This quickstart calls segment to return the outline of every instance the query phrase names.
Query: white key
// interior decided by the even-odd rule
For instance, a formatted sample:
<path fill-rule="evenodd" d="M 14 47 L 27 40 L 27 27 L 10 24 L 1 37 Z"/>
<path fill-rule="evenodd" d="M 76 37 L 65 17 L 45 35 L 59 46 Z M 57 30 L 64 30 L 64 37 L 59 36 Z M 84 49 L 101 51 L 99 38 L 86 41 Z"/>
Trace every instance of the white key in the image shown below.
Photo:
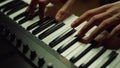
<path fill-rule="evenodd" d="M 78 33 L 76 32 L 74 33 L 63 41 L 58 44 L 54 47 L 52 48 L 55 50 L 59 49 L 58 48 L 66 43 L 69 43 L 72 38 L 73 40 L 73 37 Z"/>
<path fill-rule="evenodd" d="M 72 28 L 70 26 L 73 21 L 77 18 L 75 15 L 71 15 L 71 16 L 67 18 L 67 19 L 63 21 L 66 25 L 54 32 L 44 39 L 43 40 L 44 42 L 48 44 L 54 39 L 60 35 L 67 29 Z"/>
<path fill-rule="evenodd" d="M 24 8 L 10 15 L 9 17 L 12 19 L 18 15 L 24 12 L 25 11 L 27 7 Z"/>
<path fill-rule="evenodd" d="M 39 27 L 40 26 L 36 26 L 36 27 L 28 31 L 32 34 L 32 30 L 33 31 Z"/>
<path fill-rule="evenodd" d="M 73 45 L 78 46 L 80 47 L 78 47 L 74 50 L 71 52 L 73 53 L 71 53 L 66 56 L 66 57 L 69 61 L 76 53 L 80 52 L 81 53 L 86 47 L 86 45 L 82 43 L 78 42 L 77 42 Z"/>
<path fill-rule="evenodd" d="M 100 68 L 105 62 L 109 57 L 107 56 L 109 55 L 111 51 L 109 50 L 108 50 L 104 53 L 97 59 L 88 67 L 91 68 Z"/>
<path fill-rule="evenodd" d="M 6 15 L 7 15 L 7 13 L 11 10 L 9 10 L 3 13 Z"/>
<path fill-rule="evenodd" d="M 81 65 L 82 63 L 87 64 L 85 63 L 89 62 L 89 60 L 93 58 L 102 48 L 95 48 L 91 50 L 85 55 L 83 56 L 85 57 L 83 57 L 76 62 L 75 64 L 77 67 Z"/>
<path fill-rule="evenodd" d="M 25 17 L 23 17 L 17 20 L 16 19 L 16 23 L 17 23 Z M 32 21 L 35 17 L 31 20 L 27 20 L 29 21 Z M 25 10 L 24 8 L 23 13 Z M 37 10 L 36 9 L 36 11 L 37 11 Z M 36 17 L 37 17 L 37 16 L 36 15 Z M 38 18 L 38 20 L 39 20 L 39 19 Z"/>
<path fill-rule="evenodd" d="M 115 68 L 120 68 L 120 62 L 114 67 Z"/>
<path fill-rule="evenodd" d="M 70 55 L 70 58 L 75 57 L 77 57 L 79 53 L 80 55 L 84 50 L 90 46 L 90 44 L 85 45 L 87 44 L 85 44 L 80 45 L 82 46 L 82 49 L 78 50 L 73 56 L 73 53 L 71 57 Z"/>
<path fill-rule="evenodd" d="M 61 54 L 61 55 L 65 57 L 69 54 L 73 52 L 72 51 L 76 50 L 80 45 L 74 45 L 74 44 L 71 46 Z M 75 37 L 71 39 L 71 40 L 74 39 L 73 40 L 77 37 Z M 72 41 L 70 41 L 70 42 L 71 42 Z"/>
<path fill-rule="evenodd" d="M 48 44 L 57 37 L 63 33 L 70 28 L 66 25 L 62 27 L 51 34 L 42 40 L 47 44 Z"/>
<path fill-rule="evenodd" d="M 73 24 L 73 20 L 74 22 L 78 17 L 74 15 L 71 15 L 70 17 L 63 21 L 66 25 L 69 25 L 67 26 L 71 28 L 71 26 L 70 26 L 72 22 Z M 68 42 L 66 41 L 72 39 L 68 37 L 68 38 L 63 41 L 59 44 L 54 47 L 55 48 L 52 48 L 56 50 L 65 43 Z M 75 36 L 76 35 L 78 31 L 77 31 L 71 36 Z M 76 28 L 76 29 L 80 29 L 81 27 L 81 25 Z M 83 24 L 82 23 L 82 25 L 83 25 Z"/>
<path fill-rule="evenodd" d="M 82 44 L 81 46 L 85 47 L 83 48 L 81 52 L 77 52 L 73 57 L 77 57 L 78 54 L 82 54 L 80 53 L 90 46 L 90 44 L 89 44 Z"/>
<path fill-rule="evenodd" d="M 63 21 L 66 25 L 71 26 L 71 25 L 78 17 L 74 15 L 69 16 L 67 19 L 66 19 Z"/>
<path fill-rule="evenodd" d="M 85 64 L 91 60 L 103 47 L 99 47 L 101 48 L 94 48 L 87 53 L 89 54 L 87 54 L 83 57 L 87 56 L 88 59 L 85 59 L 83 63 Z"/>
<path fill-rule="evenodd" d="M 64 41 L 63 41 L 58 44 L 54 47 L 52 48 L 55 50 L 59 49 L 58 48 L 66 43 L 69 43 L 67 42 L 73 38 L 71 37 L 66 38 Z"/>
<path fill-rule="evenodd" d="M 104 57 L 102 63 L 98 65 L 100 66 L 100 67 L 104 65 L 109 59 L 111 55 L 112 50 L 106 50 L 109 51 L 108 54 L 109 55 L 105 54 L 107 55 L 105 58 Z"/>
<path fill-rule="evenodd" d="M 39 21 L 39 16 L 36 16 L 35 18 L 26 22 L 21 25 L 22 27 L 26 29 L 27 27 L 38 21 Z"/>
<path fill-rule="evenodd" d="M 5 1 L 1 3 L 0 2 L 0 6 L 4 6 L 3 5 L 8 3 L 14 0 L 7 0 Z"/>
<path fill-rule="evenodd" d="M 114 68 L 119 62 L 120 64 L 120 50 L 117 50 L 117 53 L 119 53 L 117 57 L 105 68 Z"/>
<path fill-rule="evenodd" d="M 44 32 L 54 26 L 56 24 L 52 24 L 52 25 L 48 27 L 42 31 L 35 35 L 37 37 Z"/>
<path fill-rule="evenodd" d="M 28 4 L 30 4 L 31 0 L 21 0 L 27 3 Z"/>

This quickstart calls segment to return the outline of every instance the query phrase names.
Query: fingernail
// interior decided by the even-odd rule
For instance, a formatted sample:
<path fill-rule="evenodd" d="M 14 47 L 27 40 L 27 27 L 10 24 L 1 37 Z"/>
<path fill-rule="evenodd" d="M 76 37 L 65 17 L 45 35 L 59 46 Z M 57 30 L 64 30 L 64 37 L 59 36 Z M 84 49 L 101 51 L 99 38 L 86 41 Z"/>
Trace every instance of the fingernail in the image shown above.
<path fill-rule="evenodd" d="M 76 24 L 74 24 L 78 21 L 76 19 L 71 25 L 72 28 L 75 28 L 76 26 Z"/>
<path fill-rule="evenodd" d="M 86 42 L 91 42 L 92 39 L 89 37 L 86 39 Z"/>
<path fill-rule="evenodd" d="M 61 17 L 62 19 L 62 15 L 58 15 L 55 17 L 57 21 L 61 21 L 62 20 Z"/>
<path fill-rule="evenodd" d="M 58 21 L 61 19 L 57 16 L 56 19 Z"/>
<path fill-rule="evenodd" d="M 75 28 L 74 23 L 74 21 L 71 25 L 72 28 Z"/>

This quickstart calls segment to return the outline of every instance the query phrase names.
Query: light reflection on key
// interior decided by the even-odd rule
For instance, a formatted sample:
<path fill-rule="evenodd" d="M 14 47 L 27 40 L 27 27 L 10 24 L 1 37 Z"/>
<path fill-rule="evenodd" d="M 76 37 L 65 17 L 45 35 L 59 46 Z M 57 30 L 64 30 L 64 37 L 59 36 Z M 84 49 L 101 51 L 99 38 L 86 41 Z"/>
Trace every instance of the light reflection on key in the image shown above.
<path fill-rule="evenodd" d="M 89 67 L 89 68 L 93 68 L 94 66 L 94 68 L 99 67 L 102 65 L 103 61 L 105 61 L 108 57 L 108 55 L 111 51 L 108 50 L 96 60 L 94 60 L 96 61 L 92 63 Z"/>

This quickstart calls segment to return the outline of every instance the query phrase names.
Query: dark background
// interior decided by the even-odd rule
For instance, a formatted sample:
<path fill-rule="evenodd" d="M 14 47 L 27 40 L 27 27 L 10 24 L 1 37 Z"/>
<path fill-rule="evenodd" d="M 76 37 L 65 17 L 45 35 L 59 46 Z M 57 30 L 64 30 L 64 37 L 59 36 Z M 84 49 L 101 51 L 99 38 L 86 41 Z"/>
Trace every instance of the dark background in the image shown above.
<path fill-rule="evenodd" d="M 29 65 L 17 52 L 16 49 L 15 50 L 12 46 L 12 44 L 11 44 L 5 39 L 0 36 L 0 68 L 31 68 L 33 67 Z"/>

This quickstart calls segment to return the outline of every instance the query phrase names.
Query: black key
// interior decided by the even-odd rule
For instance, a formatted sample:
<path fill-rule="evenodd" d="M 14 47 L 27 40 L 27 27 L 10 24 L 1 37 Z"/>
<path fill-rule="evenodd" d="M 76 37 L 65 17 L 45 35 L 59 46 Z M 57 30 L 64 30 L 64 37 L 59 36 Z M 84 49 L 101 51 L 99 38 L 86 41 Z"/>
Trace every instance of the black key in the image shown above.
<path fill-rule="evenodd" d="M 15 0 L 10 2 L 9 2 L 1 6 L 0 5 L 0 9 L 2 9 L 11 5 L 17 2 L 17 0 Z"/>
<path fill-rule="evenodd" d="M 4 37 L 8 37 L 10 33 L 10 32 L 7 28 L 4 33 Z"/>
<path fill-rule="evenodd" d="M 68 37 L 73 34 L 76 30 L 74 29 L 71 29 L 67 30 L 62 34 L 49 43 L 50 47 L 53 47 Z"/>
<path fill-rule="evenodd" d="M 29 5 L 27 4 L 21 4 L 21 5 L 14 8 L 8 12 L 7 11 L 7 15 L 10 15 L 14 13 L 27 6 Z"/>
<path fill-rule="evenodd" d="M 119 54 L 114 51 L 112 51 L 109 56 L 110 56 L 108 60 L 100 67 L 102 68 L 106 68 L 106 66 L 108 66 L 117 56 Z"/>
<path fill-rule="evenodd" d="M 16 35 L 14 34 L 10 34 L 10 39 L 8 39 L 12 42 L 15 41 L 16 37 Z"/>
<path fill-rule="evenodd" d="M 3 10 L 3 12 L 5 12 L 9 10 L 13 9 L 17 7 L 24 2 L 18 1 L 16 3 L 10 4 L 10 5 L 5 7 Z"/>
<path fill-rule="evenodd" d="M 45 18 L 41 20 L 36 22 L 37 23 L 34 23 L 26 28 L 28 29 L 26 30 L 30 30 L 37 26 L 41 24 L 47 20 L 51 19 L 49 18 L 51 17 L 45 17 Z"/>
<path fill-rule="evenodd" d="M 31 20 L 38 15 L 40 14 L 38 14 L 39 12 L 38 11 L 36 12 L 32 15 L 29 15 L 29 14 L 23 18 L 23 19 L 18 22 L 20 24 L 22 24 L 29 20 Z"/>
<path fill-rule="evenodd" d="M 1 3 L 5 1 L 7 0 L 0 0 L 0 4 Z"/>
<path fill-rule="evenodd" d="M 47 20 L 41 24 L 38 28 L 33 31 L 32 34 L 34 35 L 38 33 L 48 27 L 57 22 L 56 21 L 55 19 L 49 19 L 51 20 Z"/>
<path fill-rule="evenodd" d="M 98 43 L 98 42 L 94 40 L 93 40 L 89 43 L 93 44 L 90 46 L 95 47 Z"/>
<path fill-rule="evenodd" d="M 74 38 L 67 43 L 63 45 L 59 48 L 58 48 L 57 52 L 60 53 L 64 52 L 66 50 L 76 42 L 77 42 L 77 38 Z"/>
<path fill-rule="evenodd" d="M 0 32 L 2 32 L 5 28 L 3 25 L 0 25 Z"/>
<path fill-rule="evenodd" d="M 62 23 L 57 23 L 57 24 L 46 31 L 39 35 L 39 39 L 41 40 L 45 38 L 45 37 L 49 35 L 60 28 L 66 24 Z"/>
<path fill-rule="evenodd" d="M 97 45 L 97 42 L 94 40 L 93 39 L 90 43 L 92 44 L 80 54 L 76 55 L 76 56 L 71 58 L 70 61 L 74 63 L 81 58 L 87 53 L 95 46 Z"/>
<path fill-rule="evenodd" d="M 81 58 L 93 48 L 92 44 L 91 46 L 90 46 L 84 50 L 81 54 L 77 54 L 70 59 L 70 61 L 74 63 Z"/>
<path fill-rule="evenodd" d="M 101 48 L 103 49 L 99 51 L 90 61 L 85 64 L 81 64 L 79 68 L 86 68 L 91 64 L 104 53 L 107 49 L 105 48 Z"/>
<path fill-rule="evenodd" d="M 24 12 L 20 14 L 13 18 L 14 22 L 15 21 L 23 17 L 28 15 L 30 13 L 26 12 Z"/>

